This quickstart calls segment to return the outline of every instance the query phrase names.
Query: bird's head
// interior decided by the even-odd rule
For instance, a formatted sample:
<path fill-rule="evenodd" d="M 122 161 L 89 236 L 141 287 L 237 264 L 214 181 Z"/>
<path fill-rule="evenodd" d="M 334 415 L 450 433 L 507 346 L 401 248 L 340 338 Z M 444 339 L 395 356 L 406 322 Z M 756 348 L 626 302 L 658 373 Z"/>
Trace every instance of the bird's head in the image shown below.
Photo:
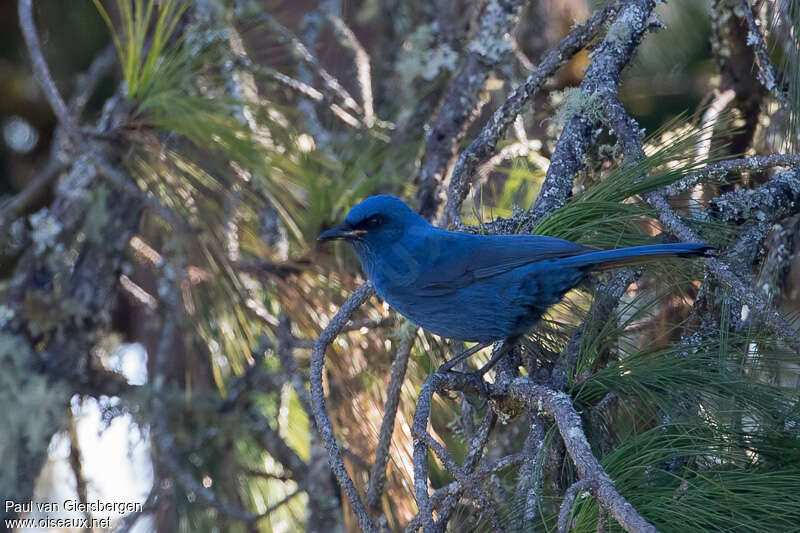
<path fill-rule="evenodd" d="M 370 197 L 353 207 L 349 212 L 343 222 L 329 229 L 318 236 L 318 240 L 323 241 L 339 239 L 350 241 L 358 248 L 362 245 L 373 249 L 396 242 L 411 228 L 427 224 L 426 220 L 410 209 L 402 200 L 390 195 L 380 195 Z"/>

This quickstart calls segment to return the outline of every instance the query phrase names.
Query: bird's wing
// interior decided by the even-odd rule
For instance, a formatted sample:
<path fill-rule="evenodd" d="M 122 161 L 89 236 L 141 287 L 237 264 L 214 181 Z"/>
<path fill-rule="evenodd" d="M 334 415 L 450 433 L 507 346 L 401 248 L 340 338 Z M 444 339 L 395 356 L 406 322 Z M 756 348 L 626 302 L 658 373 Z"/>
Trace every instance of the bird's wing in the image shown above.
<path fill-rule="evenodd" d="M 447 241 L 441 248 L 443 252 L 441 259 L 434 261 L 430 268 L 419 278 L 417 285 L 420 296 L 439 296 L 451 293 L 479 281 L 500 275 L 520 267 L 542 260 L 573 256 L 593 251 L 594 249 L 561 239 L 546 236 L 530 235 L 483 236 L 449 233 L 444 237 Z"/>

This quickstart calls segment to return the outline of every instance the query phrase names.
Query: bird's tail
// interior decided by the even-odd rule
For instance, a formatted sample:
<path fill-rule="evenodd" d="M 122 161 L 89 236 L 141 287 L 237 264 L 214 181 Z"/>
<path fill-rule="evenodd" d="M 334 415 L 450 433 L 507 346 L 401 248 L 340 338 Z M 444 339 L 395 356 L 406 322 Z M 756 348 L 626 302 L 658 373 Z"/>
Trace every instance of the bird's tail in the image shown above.
<path fill-rule="evenodd" d="M 669 243 L 663 244 L 648 245 L 608 250 L 601 250 L 564 258 L 558 261 L 559 265 L 566 267 L 586 268 L 601 267 L 614 267 L 629 263 L 635 263 L 647 259 L 668 256 L 678 256 L 685 257 L 701 255 L 707 255 L 712 247 L 704 243 Z"/>

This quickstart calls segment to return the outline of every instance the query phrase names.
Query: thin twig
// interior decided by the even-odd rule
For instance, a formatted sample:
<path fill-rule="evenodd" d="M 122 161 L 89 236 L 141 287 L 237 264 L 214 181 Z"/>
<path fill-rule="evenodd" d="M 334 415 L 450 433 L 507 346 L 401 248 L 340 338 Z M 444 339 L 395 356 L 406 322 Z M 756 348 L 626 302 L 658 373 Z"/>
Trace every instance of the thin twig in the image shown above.
<path fill-rule="evenodd" d="M 494 506 L 486 493 L 464 469 L 455 461 L 447 450 L 426 431 L 421 434 L 415 434 L 415 439 L 420 439 L 432 450 L 442 463 L 445 468 L 461 485 L 461 486 L 472 494 L 480 504 L 482 512 L 487 514 L 493 531 L 497 533 L 502 533 L 505 531 Z"/>
<path fill-rule="evenodd" d="M 32 0 L 19 0 L 18 5 L 20 24 L 31 59 L 35 78 L 44 92 L 50 105 L 67 134 L 75 143 L 80 150 L 90 156 L 99 172 L 106 177 L 108 181 L 128 195 L 138 200 L 176 229 L 187 231 L 186 222 L 172 211 L 161 204 L 135 185 L 128 176 L 117 170 L 90 144 L 83 135 L 74 117 L 68 109 L 55 84 L 43 55 L 39 38 L 33 18 Z"/>
<path fill-rule="evenodd" d="M 479 4 L 474 9 L 483 10 L 478 27 L 456 74 L 451 80 L 444 94 L 441 106 L 431 123 L 425 141 L 425 155 L 415 180 L 418 184 L 417 203 L 419 213 L 427 219 L 434 219 L 439 209 L 446 175 L 456 155 L 459 144 L 466 134 L 467 128 L 478 116 L 487 99 L 482 96 L 485 83 L 493 67 L 506 55 L 489 47 L 486 43 L 504 43 L 503 36 L 514 30 L 518 20 L 518 14 L 521 4 L 520 0 L 490 0 L 483 5 Z"/>
<path fill-rule="evenodd" d="M 492 409 L 487 409 L 480 427 L 475 435 L 468 441 L 469 447 L 466 457 L 461 468 L 467 476 L 472 476 L 479 464 L 491 433 L 497 420 L 497 413 Z M 438 524 L 441 530 L 445 530 L 450 517 L 461 494 L 461 490 L 457 490 L 447 496 L 446 501 L 439 508 L 439 517 Z M 463 484 L 460 488 L 464 489 Z"/>
<path fill-rule="evenodd" d="M 595 480 L 591 479 L 582 479 L 572 484 L 566 492 L 561 504 L 558 519 L 558 529 L 559 533 L 567 533 L 569 526 L 569 519 L 576 496 L 581 492 L 588 490 L 596 490 L 597 484 Z"/>
<path fill-rule="evenodd" d="M 381 497 L 386 479 L 386 467 L 389 456 L 389 450 L 402 389 L 410 353 L 413 346 L 416 334 L 402 339 L 398 347 L 396 355 L 391 366 L 390 379 L 386 395 L 386 399 L 376 452 L 375 459 L 370 472 L 370 479 L 367 491 L 366 502 L 367 508 L 375 513 L 379 511 Z"/>
<path fill-rule="evenodd" d="M 592 452 L 591 447 L 583 430 L 580 416 L 575 410 L 570 397 L 562 392 L 536 385 L 527 378 L 518 378 L 508 386 L 507 390 L 499 391 L 506 399 L 512 399 L 523 402 L 532 409 L 541 410 L 554 418 L 567 450 L 581 478 L 596 485 L 596 492 L 599 503 L 608 508 L 610 513 L 626 531 L 637 533 L 656 533 L 657 529 L 638 513 L 616 489 L 613 482 Z"/>
<path fill-rule="evenodd" d="M 418 397 L 412 428 L 412 434 L 414 438 L 413 452 L 414 482 L 415 496 L 423 529 L 427 533 L 435 531 L 436 524 L 433 518 L 433 508 L 428 491 L 428 470 L 427 466 L 428 444 L 424 437 L 427 433 L 427 426 L 430 415 L 433 394 L 445 389 L 485 393 L 485 388 L 481 379 L 472 374 L 461 374 L 437 372 L 428 376 L 423 384 Z"/>
<path fill-rule="evenodd" d="M 518 453 L 506 456 L 490 464 L 484 465 L 475 472 L 472 477 L 477 480 L 483 479 L 500 471 L 509 468 L 519 466 L 525 459 L 523 454 Z M 454 481 L 436 490 L 430 497 L 433 508 L 437 508 L 450 497 L 454 497 L 463 490 L 459 481 Z M 410 520 L 405 529 L 406 533 L 417 531 L 422 524 L 421 516 L 419 513 Z"/>
<path fill-rule="evenodd" d="M 284 371 L 297 395 L 300 404 L 309 416 L 313 417 L 313 412 L 311 398 L 305 386 L 305 381 L 298 370 L 292 352 L 294 345 L 294 338 L 291 332 L 291 325 L 287 317 L 283 314 L 281 314 L 278 330 L 278 346 L 276 351 Z"/>
<path fill-rule="evenodd" d="M 321 333 L 314 345 L 312 352 L 310 375 L 312 403 L 313 412 L 321 438 L 328 452 L 328 459 L 332 470 L 350 502 L 363 532 L 378 532 L 366 509 L 356 488 L 346 469 L 340 450 L 333 432 L 333 428 L 325 406 L 325 399 L 322 376 L 326 348 L 342 330 L 352 315 L 374 292 L 372 284 L 368 282 L 357 289 L 342 306 L 326 327 Z"/>
<path fill-rule="evenodd" d="M 0 206 L 0 225 L 4 225 L 15 218 L 35 201 L 67 165 L 56 158 L 51 158 L 42 172 L 25 188 L 6 202 Z"/>
<path fill-rule="evenodd" d="M 789 103 L 785 94 L 778 85 L 776 71 L 770 59 L 768 49 L 752 10 L 747 0 L 737 0 L 738 3 L 748 27 L 747 37 L 746 42 L 753 50 L 758 68 L 758 79 L 767 91 L 771 92 L 779 101 L 784 106 L 789 107 Z"/>
<path fill-rule="evenodd" d="M 541 87 L 545 81 L 587 44 L 595 36 L 607 19 L 615 14 L 624 2 L 618 0 L 610 3 L 592 15 L 589 20 L 571 32 L 554 49 L 550 51 L 530 74 L 526 80 L 512 92 L 500 108 L 496 110 L 479 135 L 459 157 L 454 169 L 449 187 L 441 225 L 445 227 L 453 225 L 460 225 L 460 208 L 468 192 L 472 177 L 479 165 L 494 152 L 495 148 L 522 108 Z"/>

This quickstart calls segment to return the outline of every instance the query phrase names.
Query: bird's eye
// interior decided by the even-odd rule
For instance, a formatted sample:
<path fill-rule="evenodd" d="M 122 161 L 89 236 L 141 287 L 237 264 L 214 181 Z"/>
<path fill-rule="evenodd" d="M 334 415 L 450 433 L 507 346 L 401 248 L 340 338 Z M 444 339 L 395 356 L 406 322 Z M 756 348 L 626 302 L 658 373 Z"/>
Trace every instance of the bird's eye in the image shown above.
<path fill-rule="evenodd" d="M 379 215 L 375 215 L 367 219 L 366 224 L 365 224 L 368 228 L 373 229 L 377 228 L 382 225 L 383 221 L 383 218 Z"/>

